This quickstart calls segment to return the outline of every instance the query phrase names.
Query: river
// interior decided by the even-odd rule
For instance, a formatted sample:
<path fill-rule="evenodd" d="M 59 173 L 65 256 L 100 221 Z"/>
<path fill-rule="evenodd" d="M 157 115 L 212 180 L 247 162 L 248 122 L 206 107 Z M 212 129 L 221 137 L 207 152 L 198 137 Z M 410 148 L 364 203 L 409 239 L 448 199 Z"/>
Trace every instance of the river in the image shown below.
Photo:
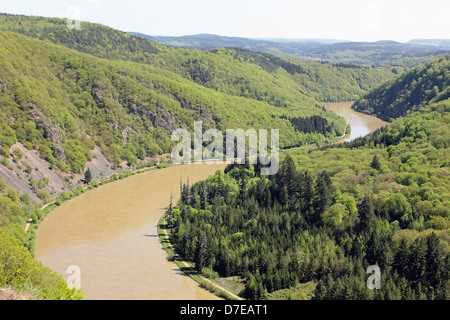
<path fill-rule="evenodd" d="M 341 116 L 345 119 L 347 123 L 351 125 L 351 134 L 338 142 L 350 141 L 368 134 L 383 126 L 390 124 L 382 120 L 373 116 L 357 112 L 351 108 L 353 102 L 349 102 L 345 102 L 325 103 L 325 107 L 330 110 Z"/>
<path fill-rule="evenodd" d="M 181 178 L 185 183 L 189 176 L 190 183 L 204 179 L 216 172 L 225 168 L 225 164 L 194 164 L 176 166 L 134 175 L 122 180 L 107 184 L 77 196 L 51 211 L 41 223 L 37 231 L 35 254 L 36 259 L 60 274 L 66 279 L 71 275 L 67 271 L 68 266 L 78 266 L 80 273 L 81 286 L 87 300 L 185 300 L 203 300 L 218 299 L 215 295 L 203 289 L 192 279 L 184 275 L 175 263 L 167 261 L 166 254 L 159 241 L 157 230 L 157 224 L 169 203 L 171 192 L 176 202 L 180 195 L 179 187 Z"/>
<path fill-rule="evenodd" d="M 113 300 L 117 299 L 152 300 L 201 300 L 218 299 L 215 295 L 203 289 L 192 279 L 182 273 L 175 263 L 168 261 L 157 234 L 157 224 L 169 203 L 171 193 L 175 202 L 179 199 L 180 193 L 179 189 L 180 179 L 184 181 L 189 177 L 190 183 L 202 180 L 220 170 L 225 169 L 225 164 L 195 164 L 191 165 L 175 166 L 159 170 L 154 170 L 101 186 L 72 199 L 51 211 L 41 223 L 37 231 L 35 254 L 36 259 L 67 279 L 71 275 L 67 272 L 69 266 L 78 266 L 80 273 L 81 286 L 87 300 Z M 350 108 L 351 103 L 327 103 L 326 107 L 344 117 L 352 127 L 351 136 L 343 140 L 349 140 L 368 133 L 387 123 L 376 118 L 356 112 Z"/>

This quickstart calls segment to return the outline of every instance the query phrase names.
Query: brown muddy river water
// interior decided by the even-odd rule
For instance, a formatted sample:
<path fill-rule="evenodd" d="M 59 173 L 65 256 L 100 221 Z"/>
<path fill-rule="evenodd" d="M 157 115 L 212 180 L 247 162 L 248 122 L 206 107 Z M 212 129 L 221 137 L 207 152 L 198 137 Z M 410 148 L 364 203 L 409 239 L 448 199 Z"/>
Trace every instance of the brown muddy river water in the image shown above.
<path fill-rule="evenodd" d="M 154 170 L 101 186 L 64 203 L 50 212 L 38 228 L 36 241 L 35 258 L 67 279 L 72 274 L 68 272 L 68 267 L 75 266 L 79 267 L 81 287 L 87 300 L 133 299 L 138 300 L 197 300 L 218 299 L 216 296 L 203 289 L 193 280 L 183 274 L 176 264 L 168 261 L 157 234 L 157 224 L 169 203 L 171 192 L 174 197 L 174 203 L 178 200 L 180 179 L 186 182 L 188 176 L 191 183 L 204 179 L 225 168 L 225 164 L 195 164 L 191 165 L 174 166 L 160 170 Z M 374 117 L 356 112 L 350 108 L 351 102 L 342 103 L 326 103 L 327 108 L 344 117 L 352 127 L 351 137 L 342 140 L 349 140 L 365 135 L 387 123 Z"/>
<path fill-rule="evenodd" d="M 101 186 L 72 199 L 51 211 L 40 225 L 37 232 L 35 255 L 36 259 L 60 274 L 66 279 L 74 272 L 66 273 L 69 266 L 79 266 L 81 287 L 86 299 L 93 300 L 127 299 L 144 300 L 196 300 L 219 299 L 214 295 L 201 288 L 194 280 L 184 275 L 174 263 L 166 260 L 167 256 L 159 241 L 157 230 L 157 224 L 169 203 L 172 191 L 175 202 L 179 197 L 180 177 L 185 183 L 189 176 L 190 183 L 207 178 L 218 170 L 223 170 L 226 165 L 210 164 L 194 164 L 190 165 L 174 166 L 159 170 L 154 170 Z"/>
<path fill-rule="evenodd" d="M 347 123 L 351 125 L 351 135 L 339 141 L 340 142 L 353 140 L 359 137 L 364 136 L 374 131 L 379 128 L 389 124 L 389 123 L 382 120 L 373 116 L 354 111 L 351 107 L 353 102 L 338 102 L 336 103 L 325 103 L 325 107 L 330 110 L 341 116 L 345 119 Z"/>

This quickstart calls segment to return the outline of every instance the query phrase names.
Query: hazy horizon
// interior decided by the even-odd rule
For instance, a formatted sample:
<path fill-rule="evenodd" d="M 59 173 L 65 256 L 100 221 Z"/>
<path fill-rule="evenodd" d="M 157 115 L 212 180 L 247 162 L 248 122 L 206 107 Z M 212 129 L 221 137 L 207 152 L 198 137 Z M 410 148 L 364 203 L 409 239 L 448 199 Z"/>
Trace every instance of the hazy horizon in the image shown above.
<path fill-rule="evenodd" d="M 428 0 L 426 7 L 422 1 L 400 1 L 376 0 L 368 2 L 353 0 L 343 0 L 339 2 L 328 0 L 320 0 L 312 2 L 288 0 L 231 0 L 227 1 L 197 0 L 189 1 L 175 0 L 163 2 L 150 1 L 88 0 L 68 0 L 61 2 L 54 0 L 37 1 L 17 0 L 9 5 L 5 5 L 1 10 L 7 13 L 51 17 L 68 18 L 102 24 L 126 32 L 135 32 L 155 36 L 176 36 L 210 34 L 253 39 L 326 39 L 371 42 L 387 40 L 405 42 L 415 39 L 450 39 L 450 20 L 448 16 L 450 3 L 437 0 Z"/>
<path fill-rule="evenodd" d="M 188 34 L 178 35 L 178 36 L 159 34 L 146 34 L 142 32 L 131 30 L 129 30 L 124 32 L 132 33 L 141 34 L 154 37 L 185 37 L 200 36 L 204 35 L 224 37 L 233 38 L 239 38 L 252 40 L 271 41 L 284 43 L 283 42 L 310 41 L 320 41 L 333 43 L 342 42 L 376 42 L 391 41 L 401 43 L 407 43 L 413 41 L 423 41 L 421 40 L 430 41 L 450 41 L 450 38 L 416 38 L 410 39 L 406 41 L 398 41 L 390 39 L 383 39 L 371 41 L 366 40 L 354 41 L 356 40 L 342 39 L 320 38 L 278 38 L 256 37 L 247 37 L 233 36 L 217 34 L 208 33 Z"/>

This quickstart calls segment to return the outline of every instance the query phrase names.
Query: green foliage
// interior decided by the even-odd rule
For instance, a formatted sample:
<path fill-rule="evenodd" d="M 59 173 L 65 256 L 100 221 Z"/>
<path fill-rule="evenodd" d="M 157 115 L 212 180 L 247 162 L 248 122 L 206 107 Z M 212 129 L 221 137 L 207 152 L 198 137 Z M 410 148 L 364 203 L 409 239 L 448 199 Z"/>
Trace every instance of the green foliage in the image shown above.
<path fill-rule="evenodd" d="M 177 248 L 188 259 L 194 259 L 199 237 L 206 235 L 212 258 L 206 261 L 222 276 L 235 275 L 246 278 L 246 298 L 259 299 L 277 290 L 293 287 L 299 282 L 316 281 L 315 299 L 442 299 L 446 298 L 445 287 L 449 277 L 447 263 L 450 247 L 448 226 L 450 222 L 449 202 L 450 177 L 447 171 L 449 152 L 445 137 L 448 133 L 450 104 L 447 100 L 423 106 L 419 111 L 394 121 L 390 126 L 354 142 L 315 150 L 296 149 L 285 152 L 278 174 L 270 179 L 255 176 L 258 170 L 249 165 L 241 166 L 233 165 L 204 182 L 183 189 L 182 198 L 173 227 Z M 365 286 L 367 265 L 379 264 L 383 272 L 382 290 L 371 292 Z M 202 202 L 210 204 L 207 208 L 192 199 L 193 195 L 204 194 L 206 189 L 207 199 Z M 402 245 L 400 239 L 408 239 L 408 243 Z"/>
<path fill-rule="evenodd" d="M 85 174 L 84 178 L 86 183 L 89 184 L 90 184 L 90 183 L 92 180 L 92 173 L 90 169 L 88 168 L 85 173 Z"/>
<path fill-rule="evenodd" d="M 0 287 L 10 286 L 28 296 L 32 299 L 55 300 L 79 300 L 83 298 L 82 292 L 69 289 L 63 278 L 33 259 L 29 252 L 17 239 L 12 232 L 8 230 L 4 227 L 0 227 Z"/>
<path fill-rule="evenodd" d="M 50 200 L 50 195 L 48 191 L 44 190 L 43 191 L 42 189 L 37 192 L 37 196 L 45 203 L 48 203 Z"/>
<path fill-rule="evenodd" d="M 348 215 L 348 210 L 346 206 L 340 203 L 336 203 L 328 208 L 324 213 L 322 216 L 322 221 L 324 225 L 325 226 L 330 228 L 334 230 L 334 229 L 338 228 L 342 225 L 343 221 Z"/>
<path fill-rule="evenodd" d="M 4 148 L 9 149 L 17 140 L 14 130 L 7 124 L 1 121 L 0 126 L 0 145 Z"/>
<path fill-rule="evenodd" d="M 397 79 L 386 82 L 354 103 L 353 108 L 358 111 L 375 115 L 380 118 L 387 121 L 391 121 L 397 117 L 401 117 L 418 110 L 425 105 L 445 100 L 450 98 L 449 85 L 450 87 L 450 58 L 447 56 L 427 63 L 427 64 L 416 67 L 403 74 Z"/>
<path fill-rule="evenodd" d="M 295 287 L 300 282 L 316 282 L 315 299 L 443 299 L 448 273 L 450 208 L 449 140 L 448 58 L 442 58 L 415 69 L 380 87 L 355 103 L 355 108 L 389 119 L 405 115 L 370 135 L 348 143 L 309 151 L 304 148 L 287 152 L 277 176 L 268 178 L 259 176 L 260 165 L 232 166 L 201 183 L 180 186 L 181 201 L 170 219 L 173 241 L 184 257 L 194 262 L 198 270 L 209 268 L 223 276 L 234 275 L 246 279 L 244 295 L 251 299 L 266 299 L 272 292 Z M 147 157 L 170 152 L 174 144 L 169 138 L 175 128 L 191 128 L 195 120 L 203 120 L 205 128 L 280 129 L 281 148 L 309 144 L 326 144 L 344 133 L 344 120 L 321 107 L 319 102 L 352 99 L 399 73 L 399 68 L 357 67 L 351 65 L 301 61 L 236 49 L 224 48 L 208 52 L 169 48 L 103 26 L 85 23 L 82 30 L 69 30 L 62 19 L 0 15 L 0 74 L 0 144 L 3 164 L 14 170 L 9 159 L 19 164 L 22 156 L 18 149 L 10 150 L 17 140 L 49 162 L 53 169 L 82 174 L 89 180 L 86 163 L 92 159 L 92 151 L 97 144 L 116 169 L 126 163 L 131 167 Z M 21 195 L 0 181 L 0 284 L 32 289 L 42 298 L 80 298 L 76 293 L 68 291 L 63 281 L 32 260 L 25 248 L 33 249 L 32 236 L 23 233 L 24 224 L 31 218 L 35 225 L 44 215 L 25 195 Z M 384 271 L 383 290 L 373 294 L 365 289 L 365 267 L 377 263 Z M 50 181 L 30 177 L 30 184 L 45 203 L 51 195 L 43 189 Z M 58 195 L 58 205 L 83 191 L 78 189 Z M 126 178 L 132 171 L 126 170 L 111 177 L 110 181 Z M 32 166 L 25 170 L 31 176 Z"/>
<path fill-rule="evenodd" d="M 228 59 L 232 51 L 209 53 L 175 51 L 167 49 L 167 56 L 153 63 L 164 68 L 131 62 L 102 60 L 42 41 L 29 38 L 9 32 L 1 32 L 2 42 L 9 44 L 0 50 L 2 77 L 2 113 L 0 119 L 2 146 L 7 150 L 18 140 L 30 149 L 38 149 L 40 156 L 50 162 L 51 167 L 73 173 L 83 172 L 86 164 L 92 157 L 91 151 L 96 144 L 117 168 L 125 161 L 133 167 L 138 159 L 169 152 L 174 144 L 170 139 L 171 133 L 175 128 L 191 128 L 195 120 L 203 120 L 209 127 L 245 129 L 276 128 L 280 130 L 281 147 L 296 146 L 309 143 L 327 142 L 334 138 L 334 134 L 296 132 L 286 118 L 319 115 L 336 127 L 345 125 L 342 119 L 320 107 L 318 103 L 302 94 L 295 93 L 297 84 L 286 72 L 275 86 L 273 76 L 253 63 Z M 202 56 L 209 66 L 221 66 L 223 73 L 209 84 L 197 84 L 179 68 L 189 56 Z M 249 76 L 244 92 L 240 81 L 235 81 L 244 72 Z M 162 66 L 165 60 L 174 61 L 172 65 Z"/>
<path fill-rule="evenodd" d="M 64 149 L 65 155 L 67 160 L 66 160 L 70 167 L 72 172 L 78 173 L 82 172 L 87 161 L 85 154 L 85 150 L 81 144 L 81 142 L 75 139 L 69 141 L 65 144 Z"/>

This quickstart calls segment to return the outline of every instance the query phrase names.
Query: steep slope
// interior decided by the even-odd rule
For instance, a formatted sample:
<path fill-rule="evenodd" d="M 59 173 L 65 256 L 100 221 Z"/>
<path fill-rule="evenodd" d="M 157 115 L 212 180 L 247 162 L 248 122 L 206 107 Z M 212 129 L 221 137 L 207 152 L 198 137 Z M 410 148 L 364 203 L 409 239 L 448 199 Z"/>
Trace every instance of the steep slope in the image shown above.
<path fill-rule="evenodd" d="M 324 63 L 295 60 L 290 61 L 270 55 L 240 50 L 225 49 L 208 51 L 167 47 L 102 25 L 85 22 L 81 22 L 81 29 L 69 30 L 65 19 L 6 15 L 0 15 L 0 30 L 14 31 L 28 36 L 50 41 L 86 53 L 102 58 L 125 60 L 154 65 L 177 73 L 187 79 L 224 93 L 261 100 L 277 106 L 287 104 L 304 103 L 308 100 L 305 95 L 311 96 L 320 101 L 354 100 L 355 95 L 362 95 L 369 88 L 394 77 L 403 68 L 376 68 L 366 67 L 362 68 Z M 290 68 L 293 63 L 301 67 Z M 289 70 L 284 69 L 287 65 Z"/>
<path fill-rule="evenodd" d="M 83 293 L 74 289 L 69 289 L 62 276 L 57 274 L 33 259 L 30 253 L 15 236 L 13 232 L 0 224 L 0 300 L 7 299 L 18 299 L 47 300 L 78 300 L 83 299 Z M 17 294 L 25 296 L 21 298 L 17 298 Z M 0 190 L 0 201 L 2 197 Z"/>
<path fill-rule="evenodd" d="M 281 58 L 268 54 L 233 48 L 223 48 L 206 52 L 183 49 L 178 49 L 155 55 L 155 62 L 162 67 L 172 70 L 209 88 L 235 95 L 249 97 L 267 102 L 276 106 L 280 106 L 292 104 L 305 96 L 311 97 L 319 101 L 333 101 L 354 100 L 356 96 L 360 96 L 366 93 L 370 88 L 395 77 L 402 72 L 404 68 L 376 68 L 342 64 L 324 63 L 287 58 Z M 183 55 L 180 54 L 181 50 L 185 51 Z"/>
<path fill-rule="evenodd" d="M 48 18 L 33 16 L 0 14 L 0 30 L 5 31 L 10 31 L 19 33 L 42 40 L 48 40 L 54 43 L 64 45 L 70 48 L 102 58 L 126 60 L 138 62 L 146 62 L 163 47 L 153 42 L 137 37 L 132 36 L 124 32 L 102 25 L 83 22 L 81 29 L 74 29 L 70 30 L 67 26 L 67 19 L 55 18 Z"/>
<path fill-rule="evenodd" d="M 419 110 L 421 107 L 430 103 L 437 102 L 450 98 L 450 57 L 444 57 L 410 70 L 402 75 L 397 79 L 385 83 L 355 102 L 352 107 L 356 110 L 362 112 L 375 115 L 383 120 L 390 121 L 395 118 L 404 116 L 409 113 Z"/>
<path fill-rule="evenodd" d="M 172 229 L 172 240 L 185 259 L 191 260 L 198 270 L 212 274 L 211 268 L 222 277 L 238 277 L 246 286 L 241 295 L 250 299 L 267 299 L 281 290 L 290 290 L 291 296 L 323 300 L 448 300 L 450 249 L 450 173 L 449 168 L 450 98 L 437 102 L 425 102 L 422 108 L 394 121 L 391 125 L 365 137 L 339 146 L 331 145 L 319 150 L 296 149 L 284 151 L 279 173 L 269 178 L 257 175 L 259 171 L 252 165 L 232 165 L 206 180 L 190 186 L 183 186 L 180 203 L 168 213 Z M 370 266 L 377 266 L 383 271 L 380 290 L 368 290 L 366 286 L 368 276 L 366 272 Z M 298 283 L 314 288 L 312 294 L 307 294 Z M 192 201 L 192 195 L 201 195 L 201 201 Z M 411 95 L 404 103 L 413 104 Z"/>
<path fill-rule="evenodd" d="M 49 169 L 58 170 L 62 180 L 76 182 L 83 177 L 73 175 L 83 173 L 88 163 L 104 155 L 115 168 L 123 166 L 124 162 L 129 166 L 135 166 L 140 160 L 170 152 L 175 143 L 171 141 L 171 133 L 177 128 L 192 128 L 195 120 L 203 121 L 205 130 L 212 127 L 220 129 L 280 129 L 280 147 L 325 142 L 342 134 L 345 127 L 343 119 L 325 110 L 314 100 L 299 94 L 299 99 L 292 95 L 293 100 L 279 107 L 264 101 L 222 93 L 188 80 L 175 73 L 145 64 L 123 61 L 114 61 L 97 58 L 45 41 L 31 38 L 11 32 L 0 32 L 0 106 L 0 140 L 3 166 L 23 177 L 30 179 L 33 166 L 22 157 L 24 152 L 11 147 L 18 142 L 28 150 L 36 150 L 41 158 L 47 161 Z M 326 134 L 297 132 L 286 117 L 306 117 L 315 115 L 326 118 L 330 129 Z M 60 189 L 46 189 L 57 193 Z M 44 175 L 35 179 L 45 179 Z"/>

